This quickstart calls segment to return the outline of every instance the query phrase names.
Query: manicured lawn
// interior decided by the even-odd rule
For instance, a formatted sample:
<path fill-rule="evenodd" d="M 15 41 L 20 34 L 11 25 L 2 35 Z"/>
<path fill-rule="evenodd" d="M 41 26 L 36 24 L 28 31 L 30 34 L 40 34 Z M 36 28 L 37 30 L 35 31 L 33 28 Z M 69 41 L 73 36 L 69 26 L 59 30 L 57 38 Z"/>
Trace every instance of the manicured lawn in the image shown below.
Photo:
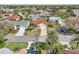
<path fill-rule="evenodd" d="M 5 47 L 10 49 L 14 51 L 16 51 L 18 49 L 27 48 L 28 44 L 27 42 L 10 42 L 6 44 Z"/>
<path fill-rule="evenodd" d="M 36 30 L 33 30 L 29 31 L 31 30 L 26 30 L 24 34 L 25 35 L 32 35 L 39 36 L 40 32 L 40 29 L 34 29 Z"/>
<path fill-rule="evenodd" d="M 42 16 L 41 20 L 47 20 L 49 18 L 43 17 Z"/>

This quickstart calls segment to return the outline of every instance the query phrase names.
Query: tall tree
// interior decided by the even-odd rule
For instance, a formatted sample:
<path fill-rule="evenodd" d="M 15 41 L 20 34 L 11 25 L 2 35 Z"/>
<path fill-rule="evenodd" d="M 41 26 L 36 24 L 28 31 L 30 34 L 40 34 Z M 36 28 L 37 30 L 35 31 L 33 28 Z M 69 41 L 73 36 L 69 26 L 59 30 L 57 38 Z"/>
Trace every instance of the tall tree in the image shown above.
<path fill-rule="evenodd" d="M 79 31 L 79 17 L 69 17 L 66 21 L 66 23 L 68 27 L 76 30 Z"/>
<path fill-rule="evenodd" d="M 47 42 L 50 48 L 51 46 L 53 50 L 53 53 L 64 53 L 64 48 L 63 47 L 59 42 L 58 38 L 55 33 L 56 32 L 52 31 L 48 34 Z"/>
<path fill-rule="evenodd" d="M 77 37 L 77 38 L 71 41 L 70 44 L 71 48 L 74 49 L 79 49 L 79 37 Z"/>

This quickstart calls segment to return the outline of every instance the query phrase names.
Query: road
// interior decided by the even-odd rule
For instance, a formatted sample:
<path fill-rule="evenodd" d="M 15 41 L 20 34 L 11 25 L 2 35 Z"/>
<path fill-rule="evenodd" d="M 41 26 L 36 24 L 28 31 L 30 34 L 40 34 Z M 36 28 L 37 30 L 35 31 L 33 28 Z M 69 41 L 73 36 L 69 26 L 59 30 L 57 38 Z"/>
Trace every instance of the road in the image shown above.
<path fill-rule="evenodd" d="M 37 37 L 33 36 L 16 36 L 8 35 L 3 39 L 9 39 L 5 42 L 27 42 L 32 41 L 36 41 Z"/>

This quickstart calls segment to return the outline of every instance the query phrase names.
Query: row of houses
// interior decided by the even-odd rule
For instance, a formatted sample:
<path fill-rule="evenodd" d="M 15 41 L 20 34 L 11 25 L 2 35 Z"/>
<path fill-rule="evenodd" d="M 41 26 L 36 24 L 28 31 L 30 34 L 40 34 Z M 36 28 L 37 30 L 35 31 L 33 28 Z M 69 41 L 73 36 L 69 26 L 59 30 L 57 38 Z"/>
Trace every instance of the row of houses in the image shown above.
<path fill-rule="evenodd" d="M 15 14 L 14 11 L 8 10 L 10 11 L 6 11 L 4 15 L 3 13 L 3 18 L 2 16 L 3 20 L 12 20 L 10 21 L 22 20 L 24 17 L 25 16 L 21 13 Z"/>
<path fill-rule="evenodd" d="M 28 19 L 32 20 L 32 23 L 35 24 L 43 23 L 46 24 L 49 22 L 49 23 L 52 22 L 53 22 L 61 20 L 61 19 L 62 18 L 58 17 L 51 16 L 51 13 L 47 12 L 43 12 L 45 13 L 34 14 L 30 14 L 28 15 Z M 4 13 L 6 14 L 3 14 L 3 20 L 18 21 L 22 20 L 26 17 L 21 13 L 15 14 L 13 10 L 9 10 Z M 48 19 L 41 19 L 41 17 L 44 17 Z"/>

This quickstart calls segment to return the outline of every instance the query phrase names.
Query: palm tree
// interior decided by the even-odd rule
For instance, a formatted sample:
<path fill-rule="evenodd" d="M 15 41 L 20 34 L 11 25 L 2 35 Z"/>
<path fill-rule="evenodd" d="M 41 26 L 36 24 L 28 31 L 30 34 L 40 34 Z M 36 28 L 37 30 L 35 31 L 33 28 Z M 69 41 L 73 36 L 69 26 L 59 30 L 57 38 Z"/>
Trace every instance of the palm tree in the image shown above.
<path fill-rule="evenodd" d="M 48 36 L 47 41 L 47 45 L 48 43 L 49 47 L 52 47 L 53 51 L 53 53 L 63 53 L 64 51 L 64 47 L 57 41 L 59 41 L 57 36 L 56 35 L 54 31 L 51 31 Z"/>

